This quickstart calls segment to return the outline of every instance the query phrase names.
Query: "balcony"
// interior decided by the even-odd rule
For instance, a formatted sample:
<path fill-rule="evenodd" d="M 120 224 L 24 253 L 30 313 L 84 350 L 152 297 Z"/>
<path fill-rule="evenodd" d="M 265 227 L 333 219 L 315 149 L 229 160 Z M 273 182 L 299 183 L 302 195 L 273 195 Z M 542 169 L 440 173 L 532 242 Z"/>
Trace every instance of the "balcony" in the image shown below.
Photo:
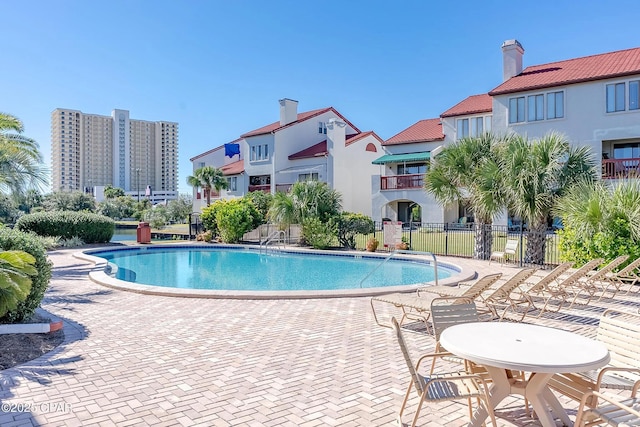
<path fill-rule="evenodd" d="M 423 185 L 424 174 L 412 174 L 410 175 L 403 175 L 385 176 L 381 176 L 380 189 L 383 190 L 393 190 L 416 189 L 421 189 Z"/>
<path fill-rule="evenodd" d="M 261 191 L 266 193 L 270 193 L 271 189 L 271 185 L 269 184 L 265 184 L 267 185 L 249 185 L 248 187 L 248 191 L 250 192 L 257 191 Z"/>
<path fill-rule="evenodd" d="M 624 159 L 602 159 L 602 179 L 613 179 L 636 178 L 640 178 L 640 158 L 628 158 Z"/>

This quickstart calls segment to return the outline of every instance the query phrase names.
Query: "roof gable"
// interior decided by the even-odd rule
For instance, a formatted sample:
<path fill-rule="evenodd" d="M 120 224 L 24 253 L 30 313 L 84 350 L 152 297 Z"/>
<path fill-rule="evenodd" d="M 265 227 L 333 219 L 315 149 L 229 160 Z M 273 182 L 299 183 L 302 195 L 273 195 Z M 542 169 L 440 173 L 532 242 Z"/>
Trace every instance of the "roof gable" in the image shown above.
<path fill-rule="evenodd" d="M 238 160 L 238 161 L 224 165 L 225 166 L 220 167 L 221 172 L 222 170 L 223 175 L 235 175 L 244 172 L 244 161 L 245 160 L 242 159 Z"/>
<path fill-rule="evenodd" d="M 327 144 L 327 139 L 288 156 L 288 160 L 293 160 L 300 159 L 318 157 L 328 155 Z M 371 135 L 383 144 L 382 139 L 372 131 L 368 131 L 355 134 L 346 135 L 345 146 L 348 146 L 361 139 Z"/>
<path fill-rule="evenodd" d="M 488 94 L 479 94 L 470 96 L 449 109 L 443 113 L 442 113 L 440 117 L 449 117 L 482 113 L 492 112 L 492 97 Z"/>
<path fill-rule="evenodd" d="M 601 54 L 527 67 L 518 75 L 509 79 L 491 91 L 488 95 L 497 95 L 578 83 L 625 76 L 629 75 L 640 74 L 640 48 L 624 50 Z"/>
<path fill-rule="evenodd" d="M 356 127 L 332 107 L 326 108 L 299 113 L 297 117 L 297 120 L 286 125 L 281 126 L 279 121 L 270 124 L 246 133 L 241 135 L 241 138 L 249 137 L 271 133 L 279 131 L 325 113 L 331 111 L 341 118 L 343 120 L 358 133 L 361 131 Z"/>
<path fill-rule="evenodd" d="M 442 131 L 442 126 L 439 118 L 434 118 L 432 119 L 426 119 L 418 122 L 385 141 L 382 145 L 392 145 L 412 143 L 437 141 L 444 140 L 444 135 Z"/>

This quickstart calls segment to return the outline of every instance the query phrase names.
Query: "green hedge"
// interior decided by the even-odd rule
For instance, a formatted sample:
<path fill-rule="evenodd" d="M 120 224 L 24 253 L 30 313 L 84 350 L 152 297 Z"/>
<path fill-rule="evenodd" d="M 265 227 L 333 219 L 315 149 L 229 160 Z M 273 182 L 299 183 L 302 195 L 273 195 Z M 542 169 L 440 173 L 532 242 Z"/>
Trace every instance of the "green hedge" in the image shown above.
<path fill-rule="evenodd" d="M 6 323 L 19 322 L 30 317 L 39 306 L 46 290 L 51 277 L 52 267 L 52 263 L 48 260 L 44 246 L 37 237 L 29 234 L 3 227 L 0 230 L 0 248 L 3 250 L 21 250 L 30 254 L 36 259 L 35 267 L 37 270 L 37 276 L 32 277 L 32 285 L 31 290 L 26 300 L 19 303 L 16 309 L 7 313 L 4 317 L 0 318 L 0 323 Z"/>
<path fill-rule="evenodd" d="M 22 216 L 16 223 L 15 228 L 21 231 L 33 232 L 41 236 L 57 236 L 63 239 L 70 239 L 76 236 L 86 243 L 106 243 L 110 241 L 115 230 L 115 223 L 112 219 L 102 215 L 84 212 L 64 211 L 55 211 L 53 212 L 41 212 Z"/>

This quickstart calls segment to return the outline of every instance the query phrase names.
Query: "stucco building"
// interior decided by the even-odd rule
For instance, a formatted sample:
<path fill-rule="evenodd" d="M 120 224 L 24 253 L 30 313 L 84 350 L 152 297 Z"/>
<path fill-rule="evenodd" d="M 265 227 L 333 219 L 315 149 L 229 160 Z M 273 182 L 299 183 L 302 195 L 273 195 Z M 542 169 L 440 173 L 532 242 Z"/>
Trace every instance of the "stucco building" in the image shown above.
<path fill-rule="evenodd" d="M 151 194 L 154 199 L 173 199 L 177 197 L 178 179 L 178 123 L 165 121 L 149 121 L 130 119 L 129 111 L 116 109 L 108 116 L 84 113 L 78 110 L 56 108 L 51 115 L 52 169 L 52 191 L 91 191 L 95 188 L 110 185 L 124 189 L 129 195 Z"/>

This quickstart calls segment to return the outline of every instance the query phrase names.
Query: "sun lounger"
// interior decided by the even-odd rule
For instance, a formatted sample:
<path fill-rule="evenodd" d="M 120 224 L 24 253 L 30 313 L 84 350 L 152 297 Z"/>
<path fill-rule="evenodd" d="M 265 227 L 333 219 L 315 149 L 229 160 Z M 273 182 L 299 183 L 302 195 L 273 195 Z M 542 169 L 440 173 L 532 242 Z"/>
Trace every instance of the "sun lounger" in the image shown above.
<path fill-rule="evenodd" d="M 554 277 L 553 280 L 549 280 L 545 277 L 540 281 L 527 290 L 521 293 L 521 298 L 519 303 L 526 303 L 528 306 L 527 310 L 531 307 L 535 309 L 539 308 L 534 303 L 534 298 L 540 298 L 544 301 L 544 305 L 540 309 L 539 317 L 546 311 L 551 311 L 547 309 L 551 300 L 559 300 L 558 308 L 554 311 L 559 311 L 567 300 L 570 295 L 569 290 L 574 286 L 591 271 L 596 267 L 602 263 L 603 259 L 599 258 L 590 261 L 566 277 Z"/>
<path fill-rule="evenodd" d="M 510 278 L 487 297 L 483 301 L 493 319 L 503 320 L 506 313 L 510 310 L 517 314 L 518 300 L 511 298 L 512 293 L 519 287 L 524 284 L 527 279 L 535 273 L 536 269 L 522 269 Z M 522 321 L 527 314 L 527 310 L 524 311 L 520 321 Z"/>
<path fill-rule="evenodd" d="M 494 274 L 486 275 L 471 284 L 461 282 L 456 286 L 430 286 L 418 288 L 417 292 L 418 296 L 423 296 L 423 294 L 435 294 L 443 297 L 447 296 L 452 297 L 467 297 L 474 300 L 493 285 L 502 275 L 502 273 L 496 273 Z"/>
<path fill-rule="evenodd" d="M 592 274 L 586 276 L 584 280 L 577 282 L 577 291 L 574 296 L 572 306 L 581 295 L 585 295 L 587 299 L 587 304 L 596 293 L 600 292 L 600 296 L 598 300 L 601 300 L 605 295 L 607 287 L 607 275 L 611 274 L 613 270 L 623 263 L 628 259 L 629 255 L 623 255 L 616 258 L 609 263 Z"/>
<path fill-rule="evenodd" d="M 640 289 L 640 276 L 638 272 L 640 268 L 640 258 L 638 258 L 616 273 L 608 273 L 605 278 L 607 285 L 604 292 L 608 292 L 610 288 L 612 292 L 612 299 L 623 287 L 627 286 L 627 290 L 625 294 L 627 294 L 632 290 L 636 290 Z"/>
<path fill-rule="evenodd" d="M 375 307 L 380 303 L 391 304 L 401 310 L 402 314 L 399 321 L 401 325 L 408 319 L 420 321 L 424 322 L 428 331 L 430 328 L 430 316 L 431 300 L 438 296 L 443 297 L 460 297 L 467 298 L 473 301 L 481 296 L 484 291 L 485 291 L 502 276 L 502 272 L 490 275 L 484 276 L 473 284 L 467 287 L 462 286 L 458 287 L 452 286 L 432 286 L 419 288 L 417 294 L 397 293 L 388 294 L 372 297 L 370 302 L 372 309 L 374 319 L 379 326 L 388 327 L 392 325 L 381 322 L 378 314 Z"/>
<path fill-rule="evenodd" d="M 434 298 L 423 298 L 419 297 L 414 293 L 394 293 L 372 297 L 370 302 L 374 319 L 379 326 L 387 327 L 391 328 L 391 324 L 382 323 L 376 311 L 376 307 L 377 303 L 391 304 L 402 311 L 402 315 L 399 321 L 401 326 L 407 319 L 421 321 L 425 323 L 427 330 L 431 329 L 430 328 L 431 300 Z"/>

